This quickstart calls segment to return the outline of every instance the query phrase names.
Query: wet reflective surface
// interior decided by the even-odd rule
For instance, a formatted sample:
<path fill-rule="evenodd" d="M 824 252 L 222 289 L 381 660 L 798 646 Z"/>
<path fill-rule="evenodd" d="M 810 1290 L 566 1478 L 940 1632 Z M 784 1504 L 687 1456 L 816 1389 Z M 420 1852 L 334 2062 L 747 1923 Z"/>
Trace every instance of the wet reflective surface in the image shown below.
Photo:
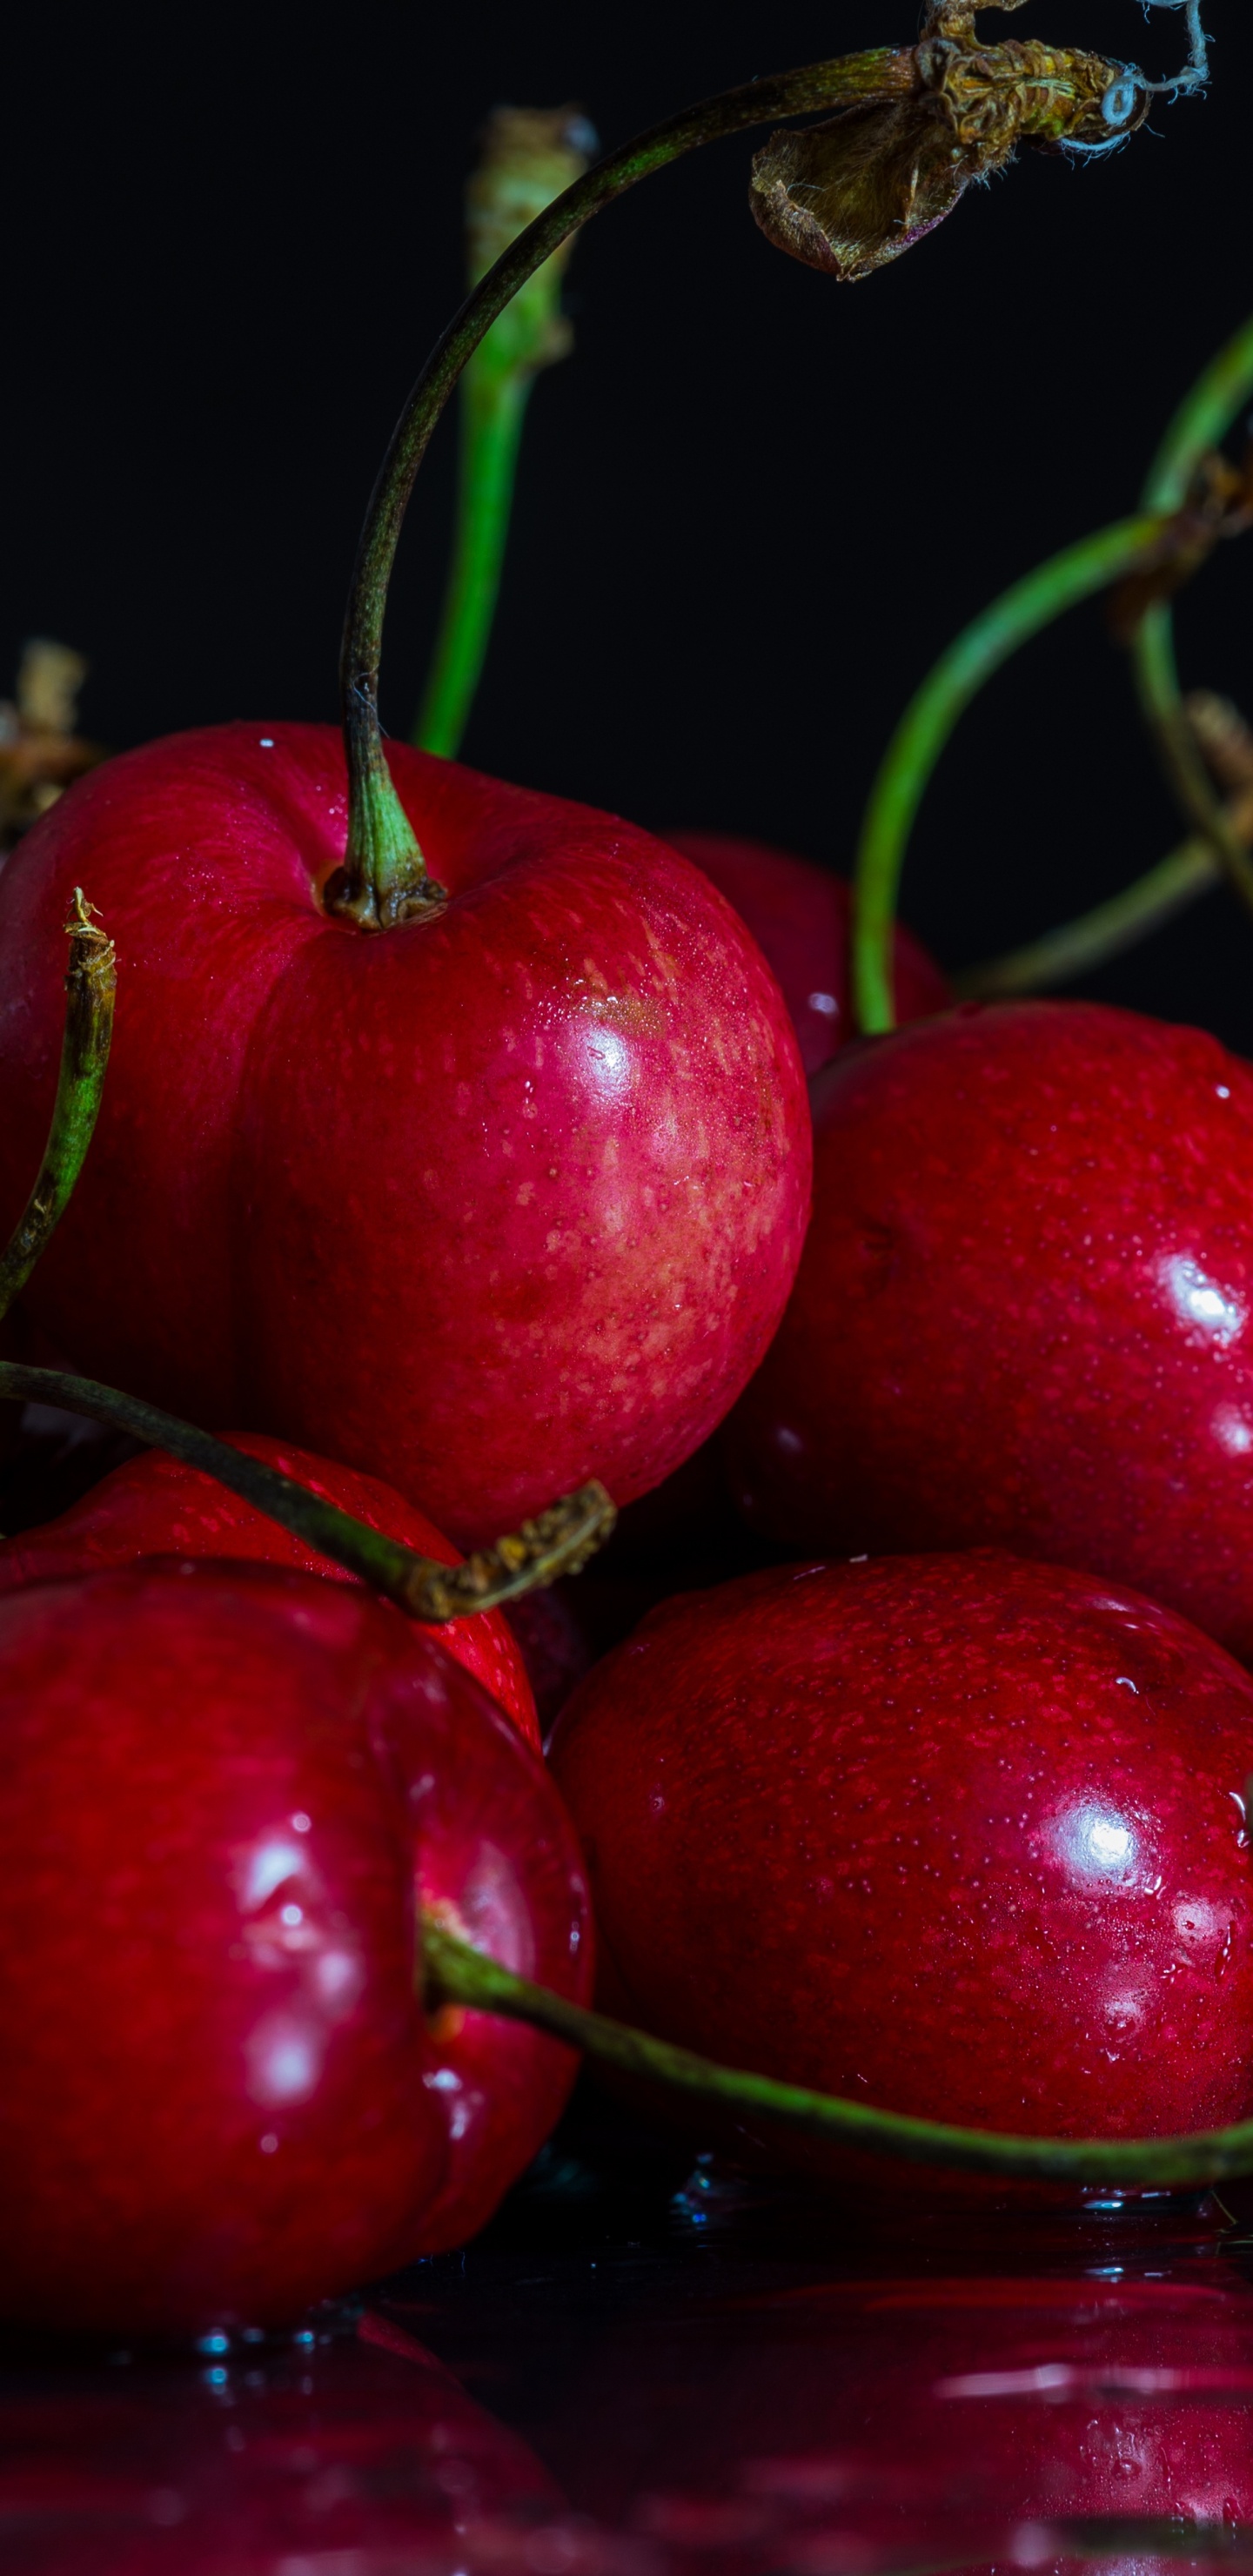
<path fill-rule="evenodd" d="M 485 2237 L 461 2255 L 437 2257 L 312 2323 L 304 2338 L 228 2343 L 183 2356 L 6 2346 L 0 2364 L 0 2564 L 41 2576 L 498 2576 L 921 2576 L 924 2570 L 1099 2566 L 1136 2576 L 1173 2564 L 1253 2566 L 1253 2240 L 1213 2199 L 1177 2198 L 1040 2216 L 924 2212 L 903 2194 L 885 2216 L 733 2173 L 663 2134 L 632 2127 L 588 2095 Z"/>

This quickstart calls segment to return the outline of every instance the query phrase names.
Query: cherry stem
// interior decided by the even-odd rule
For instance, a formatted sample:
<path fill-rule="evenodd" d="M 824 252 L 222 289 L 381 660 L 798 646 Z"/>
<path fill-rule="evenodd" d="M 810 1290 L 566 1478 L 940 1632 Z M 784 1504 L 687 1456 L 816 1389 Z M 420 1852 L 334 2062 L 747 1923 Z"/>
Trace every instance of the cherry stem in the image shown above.
<path fill-rule="evenodd" d="M 1073 922 L 1017 950 L 967 970 L 953 980 L 961 997 L 989 998 L 1040 989 L 1064 982 L 1113 956 L 1164 923 L 1183 906 L 1222 881 L 1222 866 L 1210 840 L 1196 835 L 1131 886 Z M 1224 809 L 1229 826 L 1246 846 L 1253 842 L 1253 733 L 1235 706 L 1211 692 L 1197 691 L 1184 702 L 1188 725 L 1212 772 L 1231 799 Z"/>
<path fill-rule="evenodd" d="M 1185 818 L 1208 842 L 1220 870 L 1245 904 L 1253 909 L 1253 865 L 1241 835 L 1213 789 L 1181 696 L 1174 649 L 1173 616 L 1168 602 L 1151 604 L 1137 628 L 1132 647 L 1140 705 L 1158 746 L 1160 759 Z M 1182 511 L 1205 458 L 1218 449 L 1253 392 L 1253 319 L 1239 328 L 1190 390 L 1169 424 L 1144 486 L 1141 506 L 1148 511 Z"/>
<path fill-rule="evenodd" d="M 1083 552 L 1117 536 L 1114 528 L 1058 556 L 988 609 L 943 656 L 907 710 L 879 770 L 863 828 L 854 893 L 853 970 L 855 1006 L 860 1025 L 870 1033 L 895 1026 L 890 968 L 892 926 L 907 841 L 932 769 L 956 720 L 975 692 L 1012 652 L 1068 607 L 1137 565 L 1113 563 L 1103 578 L 1083 583 Z M 1188 818 L 1212 850 L 1218 866 L 1246 899 L 1253 888 L 1253 869 L 1236 822 L 1211 789 L 1178 689 L 1169 606 L 1155 602 L 1139 621 L 1134 646 L 1141 699 Z M 1181 850 L 1121 895 L 1044 940 L 970 971 L 960 989 L 982 993 L 1030 989 L 1037 956 L 1048 981 L 1060 956 L 1066 973 L 1088 970 L 1164 919 L 1212 880 Z M 1253 389 L 1253 328 L 1244 324 L 1193 385 L 1167 429 L 1141 498 L 1146 521 L 1164 525 L 1186 512 L 1198 470 L 1227 434 Z M 1007 612 L 1014 628 L 997 650 Z M 964 685 L 967 662 L 975 666 L 971 685 Z"/>
<path fill-rule="evenodd" d="M 987 607 L 942 655 L 912 699 L 894 733 L 873 784 L 859 842 L 853 885 L 853 980 L 856 1021 L 865 1034 L 885 1033 L 895 1026 L 891 957 L 898 891 L 909 836 L 935 765 L 959 718 L 987 681 L 1018 649 L 1062 613 L 1155 559 L 1170 531 L 1174 512 L 1127 519 L 1085 538 L 1037 568 Z"/>
<path fill-rule="evenodd" d="M 457 758 L 486 658 L 499 595 L 522 432 L 532 379 L 506 370 L 476 373 L 472 360 L 462 392 L 457 516 L 452 562 L 434 654 L 413 737 L 416 747 L 445 758 Z"/>
<path fill-rule="evenodd" d="M 571 2002 L 515 1974 L 453 1934 L 434 1911 L 422 1911 L 423 1988 L 428 2009 L 452 2005 L 523 2020 L 620 2072 L 676 2090 L 706 2105 L 784 2124 L 809 2135 L 913 2163 L 1018 2178 L 1125 2187 L 1200 2185 L 1253 2170 L 1253 2122 L 1170 2137 L 1134 2139 L 1046 2138 L 964 2128 L 888 2112 L 724 2066 Z"/>
<path fill-rule="evenodd" d="M 610 1534 L 617 1512 L 604 1488 L 594 1479 L 459 1565 L 450 1566 L 422 1556 L 337 1508 L 284 1474 L 193 1425 L 118 1390 L 57 1370 L 0 1360 L 0 1398 L 51 1405 L 107 1423 L 151 1447 L 165 1450 L 206 1473 L 420 1621 L 440 1624 L 495 1607 L 578 1570 Z"/>
<path fill-rule="evenodd" d="M 378 715 L 377 692 L 386 599 L 403 519 L 416 474 L 440 415 L 475 348 L 528 278 L 597 213 L 653 172 L 718 139 L 776 119 L 820 111 L 846 99 L 891 98 L 913 89 L 913 49 L 881 48 L 756 81 L 704 101 L 637 137 L 582 176 L 535 219 L 495 263 L 437 342 L 401 413 L 368 508 L 350 587 L 341 660 L 341 690 L 349 788 L 349 825 L 345 862 L 328 903 L 364 928 L 377 929 L 437 911 L 445 898 L 429 879 L 420 849 L 390 778 Z"/>
<path fill-rule="evenodd" d="M 448 759 L 457 757 L 486 657 L 498 600 L 525 415 L 536 374 L 569 354 L 574 335 L 561 313 L 561 289 L 569 245 L 537 269 L 467 362 L 461 386 L 457 512 L 449 574 L 432 661 L 413 737 L 416 746 Z M 584 171 L 596 138 L 577 109 L 498 109 L 488 124 L 479 161 L 467 189 L 468 285 L 472 289 L 519 232 Z"/>
<path fill-rule="evenodd" d="M 1160 927 L 1221 881 L 1220 865 L 1209 840 L 1192 837 L 1126 889 L 1081 916 L 1024 945 L 955 974 L 951 980 L 959 999 L 995 999 L 1050 989 L 1073 980 L 1136 945 L 1148 933 Z M 1246 806 L 1246 818 L 1253 831 L 1253 809 Z"/>
<path fill-rule="evenodd" d="M 76 887 L 66 928 L 70 939 L 66 1013 L 57 1092 L 43 1162 L 24 1211 L 0 1261 L 0 1319 L 5 1315 L 29 1278 L 68 1203 L 86 1157 L 100 1105 L 113 1028 L 116 982 L 115 946 L 92 919 L 93 908 Z"/>

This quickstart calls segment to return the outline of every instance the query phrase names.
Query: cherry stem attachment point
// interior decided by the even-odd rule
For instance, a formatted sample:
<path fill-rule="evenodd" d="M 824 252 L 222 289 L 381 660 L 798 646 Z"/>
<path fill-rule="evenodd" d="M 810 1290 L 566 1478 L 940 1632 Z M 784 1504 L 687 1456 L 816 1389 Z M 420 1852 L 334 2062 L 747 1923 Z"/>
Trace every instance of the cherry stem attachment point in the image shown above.
<path fill-rule="evenodd" d="M 112 1036 L 116 988 L 115 946 L 92 917 L 94 909 L 76 887 L 66 929 L 71 943 L 66 983 L 67 1004 L 57 1092 L 43 1162 L 24 1211 L 0 1262 L 0 1315 L 2 1319 L 29 1278 L 68 1203 L 87 1154 L 99 1110 Z"/>
<path fill-rule="evenodd" d="M 579 1569 L 610 1534 L 617 1513 L 605 1489 L 594 1479 L 459 1565 L 450 1566 L 422 1556 L 344 1512 L 270 1466 L 193 1425 L 122 1392 L 64 1372 L 0 1360 L 0 1399 L 39 1402 L 101 1421 L 208 1474 L 418 1620 L 438 1624 L 496 1607 Z"/>
<path fill-rule="evenodd" d="M 866 98 L 890 99 L 913 91 L 913 49 L 880 48 L 749 83 L 701 103 L 632 140 L 575 181 L 521 233 L 483 278 L 437 343 L 406 402 L 371 497 L 351 580 L 341 659 L 341 695 L 349 784 L 349 827 L 344 865 L 327 888 L 327 907 L 372 930 L 433 914 L 445 899 L 432 882 L 388 770 L 378 713 L 378 680 L 387 593 L 403 520 L 415 477 L 439 417 L 471 355 L 526 281 L 598 212 L 644 178 L 696 148 L 757 125 Z"/>
<path fill-rule="evenodd" d="M 894 2113 L 727 2067 L 585 2008 L 515 1974 L 454 1935 L 432 1910 L 422 1915 L 423 1984 L 427 2007 L 458 2006 L 524 2021 L 626 2075 L 664 2086 L 708 2107 L 755 2121 L 765 2120 L 835 2143 L 912 2163 L 1002 2176 L 1005 2180 L 1047 2180 L 1114 2187 L 1199 2185 L 1253 2171 L 1253 2121 L 1210 2131 L 1161 2138 L 1085 2140 L 1026 2136 L 958 2127 Z"/>

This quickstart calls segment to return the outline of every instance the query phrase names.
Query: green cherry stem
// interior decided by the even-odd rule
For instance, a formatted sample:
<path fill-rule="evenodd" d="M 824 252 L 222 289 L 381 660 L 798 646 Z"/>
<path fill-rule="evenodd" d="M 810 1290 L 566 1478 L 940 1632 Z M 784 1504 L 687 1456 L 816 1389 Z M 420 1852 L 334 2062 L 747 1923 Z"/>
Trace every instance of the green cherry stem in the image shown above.
<path fill-rule="evenodd" d="M 1222 871 L 1242 901 L 1253 910 L 1253 862 L 1213 789 L 1182 702 L 1176 664 L 1172 612 L 1167 602 L 1152 603 L 1138 624 L 1132 647 L 1139 700 L 1184 817 L 1210 843 Z M 1253 319 L 1239 328 L 1190 390 L 1169 425 L 1145 483 L 1141 506 L 1148 511 L 1184 509 L 1204 459 L 1219 447 L 1253 393 Z"/>
<path fill-rule="evenodd" d="M 453 555 L 432 665 L 413 736 L 416 747 L 450 760 L 457 756 L 485 662 L 500 589 L 523 424 L 533 379 L 506 367 L 477 363 L 488 356 L 487 345 L 471 360 L 462 389 L 458 499 Z"/>
<path fill-rule="evenodd" d="M 620 2072 L 676 2090 L 707 2107 L 780 2123 L 812 2136 L 915 2164 L 936 2165 L 1015 2179 L 1043 2179 L 1119 2187 L 1197 2185 L 1253 2171 L 1253 2121 L 1215 2130 L 1163 2138 L 1083 2140 L 1025 2136 L 957 2127 L 884 2111 L 721 2065 L 567 2000 L 513 1973 L 451 1932 L 436 1910 L 423 1910 L 423 1980 L 427 2008 L 462 2007 L 522 2020 Z"/>
<path fill-rule="evenodd" d="M 1176 514 L 1159 512 L 1118 522 L 1062 551 L 1002 594 L 966 628 L 932 668 L 896 728 L 872 787 L 855 862 L 853 896 L 853 983 L 856 1021 L 866 1035 L 888 1032 L 896 1025 L 890 958 L 898 892 L 907 843 L 931 774 L 962 713 L 986 682 L 1021 646 L 1067 610 L 1155 559 Z"/>
<path fill-rule="evenodd" d="M 907 710 L 878 773 L 863 829 L 854 890 L 853 981 L 858 1023 L 870 1033 L 894 1026 L 890 963 L 892 929 L 905 849 L 930 773 L 958 717 L 987 676 L 1062 610 L 1138 566 L 1116 561 L 1090 584 L 1084 580 L 1084 553 L 1118 537 L 1116 528 L 1059 555 L 989 608 L 943 656 Z M 1194 841 L 1158 865 L 1124 893 L 1039 941 L 973 968 L 958 980 L 960 991 L 984 995 L 1022 991 L 1090 969 L 1175 913 L 1222 872 L 1247 901 L 1253 893 L 1253 866 L 1234 820 L 1213 791 L 1178 689 L 1170 607 L 1155 602 L 1139 622 L 1134 646 L 1141 702 L 1187 818 L 1213 855 L 1213 867 L 1204 866 Z M 1145 522 L 1167 523 L 1186 510 L 1198 472 L 1253 394 L 1253 327 L 1244 324 L 1193 385 L 1167 429 L 1141 497 Z"/>
<path fill-rule="evenodd" d="M 1221 881 L 1220 863 L 1208 838 L 1192 837 L 1126 889 L 1072 921 L 1043 934 L 1040 938 L 953 975 L 953 988 L 961 999 L 995 999 L 1048 990 L 1076 979 L 1137 944 Z"/>
<path fill-rule="evenodd" d="M 490 328 L 530 277 L 597 213 L 643 179 L 693 150 L 761 123 L 822 110 L 846 100 L 897 97 L 911 92 L 916 77 L 913 49 L 880 48 L 755 81 L 700 103 L 630 142 L 575 181 L 502 254 L 437 342 L 401 413 L 368 508 L 351 581 L 341 660 L 341 691 L 349 786 L 349 827 L 344 864 L 327 890 L 328 907 L 373 931 L 438 912 L 446 897 L 433 881 L 391 780 L 378 715 L 378 680 L 387 593 L 408 498 L 433 430 L 464 368 Z"/>
<path fill-rule="evenodd" d="M 1215 792 L 1188 718 L 1178 678 L 1172 614 L 1167 603 L 1152 604 L 1138 623 L 1132 648 L 1139 704 L 1158 748 L 1160 760 L 1184 816 L 1202 836 L 1223 875 L 1246 907 L 1253 912 L 1253 860 Z"/>
<path fill-rule="evenodd" d="M 456 520 L 449 574 L 432 662 L 413 738 L 417 747 L 450 759 L 458 753 L 487 653 L 500 588 L 524 418 L 536 374 L 568 354 L 573 336 L 559 306 L 570 242 L 532 274 L 468 360 L 460 387 L 460 445 Z M 497 109 L 487 127 L 481 156 L 467 189 L 468 284 L 472 290 L 519 233 L 583 172 L 596 139 L 578 110 Z"/>
<path fill-rule="evenodd" d="M 64 1372 L 0 1360 L 0 1398 L 48 1404 L 107 1423 L 200 1469 L 421 1621 L 441 1623 L 495 1607 L 579 1569 L 610 1534 L 616 1514 L 605 1489 L 595 1479 L 460 1565 L 448 1566 L 422 1556 L 350 1516 L 275 1469 L 186 1422 L 125 1393 Z"/>
<path fill-rule="evenodd" d="M 116 985 L 115 947 L 92 919 L 93 907 L 86 903 L 81 889 L 75 889 L 72 909 L 65 926 L 71 940 L 66 982 L 67 1001 L 60 1070 L 51 1126 L 40 1172 L 11 1240 L 0 1258 L 0 1319 L 26 1283 L 68 1203 L 83 1164 L 96 1123 L 112 1036 Z"/>
<path fill-rule="evenodd" d="M 1245 405 L 1253 396 L 1253 321 L 1245 322 L 1192 386 L 1169 423 L 1143 489 L 1142 506 L 1150 512 L 1176 513 L 1185 506 L 1196 474 L 1205 457 L 1220 446 Z"/>

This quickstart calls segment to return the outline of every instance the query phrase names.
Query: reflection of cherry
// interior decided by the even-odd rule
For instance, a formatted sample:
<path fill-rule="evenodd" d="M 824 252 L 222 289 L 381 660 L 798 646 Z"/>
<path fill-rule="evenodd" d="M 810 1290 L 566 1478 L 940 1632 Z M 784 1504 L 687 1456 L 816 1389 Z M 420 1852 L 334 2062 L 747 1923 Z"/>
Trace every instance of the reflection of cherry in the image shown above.
<path fill-rule="evenodd" d="M 148 1556 L 226 1557 L 300 1568 L 345 1583 L 356 1579 L 206 1474 L 165 1453 L 150 1451 L 113 1471 L 58 1519 L 0 1544 L 0 1595 L 32 1581 L 126 1565 Z M 267 1463 L 367 1525 L 440 1562 L 458 1563 L 458 1554 L 422 1512 L 378 1481 L 261 1435 L 227 1435 L 230 1445 Z M 453 1622 L 432 1633 L 491 1692 L 528 1741 L 539 1744 L 534 1702 L 517 1644 L 501 1612 L 489 1612 Z"/>
<path fill-rule="evenodd" d="M 552 1761 L 589 1856 L 609 2008 L 719 2060 L 900 2111 L 1008 2131 L 1109 2136 L 1191 2130 L 1247 2117 L 1253 2104 L 1247 2037 L 1253 2005 L 1253 1898 L 1240 1802 L 1253 1745 L 1253 1681 L 1219 1648 L 1171 1614 L 1089 1578 L 986 1553 L 771 1571 L 664 1606 L 580 1686 L 558 1726 Z M 824 2152 L 779 2134 L 776 2153 L 806 2163 Z"/>
<path fill-rule="evenodd" d="M 725 1435 L 733 1481 L 757 1529 L 795 1547 L 832 1552 L 1000 1543 L 1025 1554 L 1096 1569 L 1180 1610 L 1246 1658 L 1253 1652 L 1253 1073 L 1210 1036 L 1097 1005 L 1031 1003 L 964 1009 L 842 1054 L 814 1083 L 816 1209 L 793 1296 L 773 1348 Z"/>
<path fill-rule="evenodd" d="M 541 1766 L 468 1674 L 421 1630 L 359 1589 L 269 1568 L 204 1564 L 107 1573 L 30 1587 L 0 1602 L 0 1947 L 15 1969 L 0 1984 L 0 2315 L 130 2332 L 265 2322 L 474 2231 L 546 2134 L 570 2087 L 571 2056 L 530 2030 L 451 2012 L 426 2022 L 415 1985 L 415 1892 L 508 1964 L 571 1993 L 587 1986 L 585 1905 L 577 1847 Z"/>
<path fill-rule="evenodd" d="M 701 868 L 747 923 L 778 979 L 795 1026 L 807 1075 L 812 1075 L 836 1053 L 849 1037 L 850 888 L 835 872 L 762 842 L 707 831 L 682 829 L 665 833 L 666 840 Z M 895 932 L 895 993 L 897 1018 L 905 1022 L 944 1009 L 952 997 L 946 978 L 911 933 L 899 924 Z"/>
<path fill-rule="evenodd" d="M 246 2342 L 208 2356 L 200 2370 L 123 2354 L 106 2367 L 60 2355 L 54 2370 L 26 2368 L 14 2383 L 0 2372 L 0 2494 L 6 2522 L 22 2531 L 22 2569 L 49 2576 L 291 2576 L 301 2569 L 339 2576 L 464 2564 L 466 2523 L 521 2537 L 560 2514 L 563 2500 L 526 2443 L 473 2402 L 445 2370 L 396 2324 L 367 2310 L 354 2336 L 343 2319 L 280 2346 Z"/>
<path fill-rule="evenodd" d="M 34 1313 L 86 1371 L 204 1422 L 271 1429 L 389 1479 L 461 1544 L 497 1534 L 594 1472 L 620 1502 L 658 1482 L 712 1431 L 761 1358 L 783 1308 L 807 1220 L 811 1143 L 802 1069 L 781 997 L 754 941 L 698 871 L 628 823 L 392 745 L 389 765 L 448 903 L 432 916 L 369 934 L 322 909 L 321 894 L 343 859 L 346 825 L 343 746 L 330 727 L 237 724 L 163 740 L 112 761 L 69 793 L 24 840 L 0 876 L 0 1237 L 22 1207 L 46 1137 L 63 1021 L 63 920 L 74 884 L 87 885 L 116 937 L 124 988 L 100 1118 L 79 1189 L 26 1293 Z"/>
<path fill-rule="evenodd" d="M 598 2341 L 595 2364 L 545 2431 L 546 2455 L 580 2509 L 614 2525 L 628 2517 L 663 2548 L 701 2550 L 703 2563 L 756 2570 L 1021 2563 L 1010 2534 L 1063 2517 L 1157 2516 L 1215 2525 L 1247 2523 L 1253 2510 L 1248 2424 L 1253 2385 L 1253 2299 L 1233 2268 L 1186 2248 L 1182 2279 L 1118 2278 L 1129 2257 L 1118 2230 L 1085 2225 L 1086 2249 L 1041 2237 L 1036 2258 L 1066 2270 L 1016 2279 L 1032 2251 L 1019 2245 L 1007 2271 L 1003 2213 L 957 2253 L 988 2268 L 958 2277 L 795 2279 L 815 2266 L 810 2233 L 799 2213 L 784 2285 L 685 2304 L 682 2335 L 656 2367 L 662 2331 L 653 2317 L 627 2319 Z M 1171 2561 L 1127 2535 L 1106 2564 L 1166 2573 Z M 1159 2247 L 1140 2261 L 1164 2266 L 1174 2252 L 1159 2218 Z M 875 2253 L 850 2213 L 859 2270 Z M 1036 2560 L 1051 2571 L 1068 2559 L 1061 2539 Z"/>

